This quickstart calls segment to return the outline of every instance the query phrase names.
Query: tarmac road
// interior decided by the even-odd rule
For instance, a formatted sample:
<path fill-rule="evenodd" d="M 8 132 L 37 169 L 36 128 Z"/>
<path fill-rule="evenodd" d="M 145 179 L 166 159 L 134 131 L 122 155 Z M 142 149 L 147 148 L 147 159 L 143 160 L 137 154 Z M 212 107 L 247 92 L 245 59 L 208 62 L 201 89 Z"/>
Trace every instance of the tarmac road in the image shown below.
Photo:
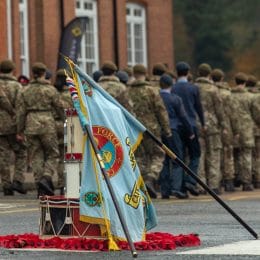
<path fill-rule="evenodd" d="M 234 219 L 231 215 L 209 196 L 191 197 L 187 200 L 179 200 L 175 199 L 165 200 L 158 199 L 154 201 L 157 212 L 159 225 L 153 231 L 169 232 L 175 234 L 185 234 L 194 233 L 199 234 L 202 243 L 200 247 L 184 248 L 179 248 L 173 251 L 146 251 L 138 252 L 138 259 L 185 259 L 256 259 L 260 259 L 260 240 L 255 240 L 251 234 Z M 24 196 L 18 195 L 8 198 L 0 195 L 0 235 L 10 234 L 38 233 L 39 213 L 39 207 L 38 202 L 35 198 L 36 193 L 32 192 Z M 132 259 L 130 251 L 112 252 L 96 252 L 40 251 L 25 251 L 0 249 L 0 259 L 91 259 L 95 260 L 116 259 Z M 230 194 L 225 194 L 221 196 L 234 211 L 250 226 L 259 234 L 260 232 L 260 189 L 253 192 L 237 192 Z"/>

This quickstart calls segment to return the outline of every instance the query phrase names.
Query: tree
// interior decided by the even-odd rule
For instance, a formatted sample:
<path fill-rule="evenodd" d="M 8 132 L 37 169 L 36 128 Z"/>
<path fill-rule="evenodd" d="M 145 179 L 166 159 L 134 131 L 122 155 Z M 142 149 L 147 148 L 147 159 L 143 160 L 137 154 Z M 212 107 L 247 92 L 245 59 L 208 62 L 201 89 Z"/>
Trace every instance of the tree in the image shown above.
<path fill-rule="evenodd" d="M 183 1 L 179 0 L 175 0 L 175 11 L 180 13 L 184 18 L 188 33 L 194 42 L 193 55 L 194 64 L 197 65 L 203 62 L 206 62 L 210 64 L 214 67 L 220 67 L 227 71 L 232 68 L 232 61 L 228 54 L 233 45 L 232 35 L 230 29 L 226 26 L 227 20 L 223 11 L 223 5 L 222 7 L 223 0 L 214 1 L 210 0 L 197 1 L 191 0 L 187 0 Z"/>

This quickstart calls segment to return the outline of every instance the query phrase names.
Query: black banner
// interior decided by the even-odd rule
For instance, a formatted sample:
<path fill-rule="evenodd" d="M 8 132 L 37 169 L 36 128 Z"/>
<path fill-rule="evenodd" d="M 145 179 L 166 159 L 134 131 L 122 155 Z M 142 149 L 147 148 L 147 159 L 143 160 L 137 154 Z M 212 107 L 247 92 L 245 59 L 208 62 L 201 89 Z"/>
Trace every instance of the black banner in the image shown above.
<path fill-rule="evenodd" d="M 89 18 L 85 17 L 78 17 L 74 19 L 63 29 L 62 35 L 60 43 L 59 53 L 60 53 L 68 57 L 76 63 L 80 52 L 82 36 L 86 30 L 86 24 Z M 57 69 L 64 68 L 66 69 L 68 66 L 63 57 L 59 54 Z"/>

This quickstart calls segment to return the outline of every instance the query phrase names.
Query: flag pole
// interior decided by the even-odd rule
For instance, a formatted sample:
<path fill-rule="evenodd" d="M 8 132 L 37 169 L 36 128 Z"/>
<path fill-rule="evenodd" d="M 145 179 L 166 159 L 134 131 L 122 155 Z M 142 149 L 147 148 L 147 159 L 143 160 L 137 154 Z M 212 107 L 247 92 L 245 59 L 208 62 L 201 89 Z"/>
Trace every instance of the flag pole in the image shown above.
<path fill-rule="evenodd" d="M 178 158 L 176 154 L 165 145 L 156 137 L 148 130 L 146 130 L 146 132 L 151 139 L 172 159 L 173 160 L 181 167 L 185 170 L 185 172 L 198 182 L 220 205 L 224 208 L 250 233 L 257 239 L 258 239 L 258 234 L 244 221 L 221 199 L 218 195 L 193 172 L 182 160 Z"/>
<path fill-rule="evenodd" d="M 132 253 L 133 258 L 137 258 L 138 255 L 133 242 L 130 236 L 130 234 L 124 218 L 123 216 L 120 208 L 114 191 L 107 173 L 105 169 L 105 166 L 103 161 L 102 156 L 101 156 L 96 143 L 92 135 L 89 125 L 86 125 L 86 132 L 96 156 L 99 165 L 103 176 L 106 183 L 114 205 L 120 221 L 124 232 L 130 247 L 130 249 Z"/>

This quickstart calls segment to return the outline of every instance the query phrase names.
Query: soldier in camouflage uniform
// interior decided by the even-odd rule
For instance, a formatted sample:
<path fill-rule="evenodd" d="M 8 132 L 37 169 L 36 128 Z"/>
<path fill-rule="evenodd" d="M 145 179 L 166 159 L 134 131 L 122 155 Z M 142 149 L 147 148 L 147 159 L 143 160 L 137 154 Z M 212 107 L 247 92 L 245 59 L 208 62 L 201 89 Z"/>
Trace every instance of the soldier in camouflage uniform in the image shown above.
<path fill-rule="evenodd" d="M 26 191 L 23 185 L 24 181 L 24 174 L 26 166 L 26 159 L 27 155 L 26 146 L 24 141 L 18 141 L 16 138 L 16 127 L 15 112 L 16 108 L 15 103 L 17 96 L 22 87 L 12 73 L 15 68 L 15 64 L 9 60 L 3 60 L 0 65 L 0 83 L 3 93 L 6 97 L 10 104 L 13 109 L 13 112 L 9 111 L 9 112 L 1 105 L 0 112 L 1 121 L 0 134 L 1 138 L 0 145 L 0 160 L 1 174 L 4 191 L 4 195 L 13 195 L 14 190 L 25 195 Z M 11 185 L 10 174 L 10 155 L 13 151 L 15 155 L 15 169 L 13 178 L 13 182 Z"/>
<path fill-rule="evenodd" d="M 260 187 L 260 123 L 259 119 L 260 115 L 260 82 L 257 83 L 257 78 L 252 75 L 250 75 L 246 83 L 246 86 L 249 92 L 252 93 L 253 103 L 253 107 L 252 112 L 254 112 L 253 117 L 256 121 L 256 123 L 254 129 L 255 143 L 255 147 L 253 150 L 252 166 L 253 182 L 255 188 L 259 189 Z"/>
<path fill-rule="evenodd" d="M 222 132 L 226 134 L 226 128 L 224 111 L 221 102 L 218 92 L 210 78 L 211 68 L 209 65 L 204 63 L 199 66 L 199 76 L 195 82 L 199 89 L 200 95 L 205 117 L 205 130 L 200 138 L 204 138 L 205 142 L 205 161 L 200 161 L 201 166 L 205 166 L 206 179 L 209 186 L 212 190 L 218 194 L 220 194 L 220 182 L 222 177 L 220 170 L 220 160 L 222 144 L 221 140 L 221 136 Z"/>
<path fill-rule="evenodd" d="M 132 109 L 129 101 L 128 92 L 126 86 L 122 83 L 120 81 L 118 77 L 116 77 L 115 72 L 117 71 L 117 67 L 113 62 L 109 61 L 108 61 L 103 64 L 101 69 L 103 73 L 103 77 L 102 75 L 97 83 L 104 89 L 113 97 L 123 106 L 129 111 L 131 112 Z"/>
<path fill-rule="evenodd" d="M 133 81 L 129 88 L 129 96 L 133 103 L 134 112 L 138 120 L 144 124 L 153 134 L 159 138 L 163 135 L 163 136 L 167 137 L 171 136 L 171 128 L 170 130 L 168 115 L 166 109 L 160 96 L 155 94 L 152 86 L 145 79 L 146 74 L 147 72 L 144 66 L 139 64 L 134 66 L 133 71 L 136 79 Z M 156 193 L 154 187 L 155 182 L 158 180 L 160 170 L 161 170 L 164 157 L 162 152 L 148 136 L 144 135 L 144 138 L 135 155 L 142 175 L 147 186 L 150 196 L 154 198 L 156 197 Z"/>
<path fill-rule="evenodd" d="M 2 84 L 0 84 L 0 118 L 2 123 L 0 127 L 0 162 L 1 172 L 0 176 L 3 188 L 4 195 L 13 195 L 13 191 L 11 187 L 10 166 L 10 156 L 6 156 L 8 155 L 12 152 L 11 148 L 8 142 L 7 135 L 8 132 L 13 131 L 11 122 L 13 117 L 15 116 L 15 112 L 9 100 L 6 95 Z"/>
<path fill-rule="evenodd" d="M 57 135 L 53 114 L 53 110 L 56 110 L 60 118 L 64 118 L 63 105 L 56 89 L 45 79 L 46 67 L 43 63 L 37 62 L 32 67 L 33 79 L 28 86 L 23 89 L 17 100 L 17 130 L 18 134 L 22 139 L 25 134 L 28 144 L 28 150 L 31 154 L 32 162 L 32 166 L 38 191 L 38 195 L 54 195 L 54 189 L 52 181 L 52 177 L 57 171 L 59 155 Z"/>
<path fill-rule="evenodd" d="M 252 180 L 252 151 L 255 145 L 254 139 L 254 135 L 253 128 L 254 130 L 253 112 L 253 102 L 252 95 L 246 90 L 245 85 L 247 80 L 247 76 L 243 73 L 239 73 L 235 76 L 236 86 L 232 88 L 231 93 L 231 105 L 233 113 L 231 120 L 233 130 L 234 138 L 234 152 L 235 174 L 239 174 L 240 179 L 243 185 L 243 191 L 253 191 Z"/>
<path fill-rule="evenodd" d="M 222 163 L 221 168 L 223 175 L 224 187 L 225 191 L 231 192 L 235 191 L 234 186 L 234 169 L 233 146 L 233 134 L 231 122 L 231 118 L 233 113 L 231 110 L 231 90 L 228 84 L 223 81 L 224 77 L 223 71 L 219 69 L 214 69 L 211 74 L 212 79 L 216 86 L 222 102 L 225 114 L 225 118 L 227 125 L 227 133 L 223 134 L 222 131 L 222 153 L 221 158 Z"/>
<path fill-rule="evenodd" d="M 160 96 L 160 79 L 163 74 L 166 73 L 167 69 L 165 65 L 162 63 L 156 63 L 153 67 L 152 72 L 152 76 L 149 81 L 151 86 L 152 86 L 153 91 L 154 91 L 156 96 Z M 163 162 L 165 158 L 164 154 L 159 151 L 157 155 L 158 159 L 159 162 Z M 158 164 L 158 169 L 154 169 L 156 172 L 162 170 L 159 168 L 161 168 L 160 164 Z M 160 182 L 160 180 L 157 181 Z"/>
<path fill-rule="evenodd" d="M 56 127 L 58 139 L 60 158 L 59 157 L 58 172 L 58 179 L 57 186 L 60 190 L 60 194 L 64 196 L 64 188 L 65 184 L 64 177 L 64 122 L 63 118 L 60 118 L 57 112 L 54 109 L 54 116 Z M 65 69 L 61 69 L 56 72 L 56 77 L 54 85 L 58 91 L 63 104 L 63 108 L 65 109 L 72 108 L 73 106 L 72 102 L 71 95 L 67 86 L 66 85 L 66 74 L 64 70 Z"/>

